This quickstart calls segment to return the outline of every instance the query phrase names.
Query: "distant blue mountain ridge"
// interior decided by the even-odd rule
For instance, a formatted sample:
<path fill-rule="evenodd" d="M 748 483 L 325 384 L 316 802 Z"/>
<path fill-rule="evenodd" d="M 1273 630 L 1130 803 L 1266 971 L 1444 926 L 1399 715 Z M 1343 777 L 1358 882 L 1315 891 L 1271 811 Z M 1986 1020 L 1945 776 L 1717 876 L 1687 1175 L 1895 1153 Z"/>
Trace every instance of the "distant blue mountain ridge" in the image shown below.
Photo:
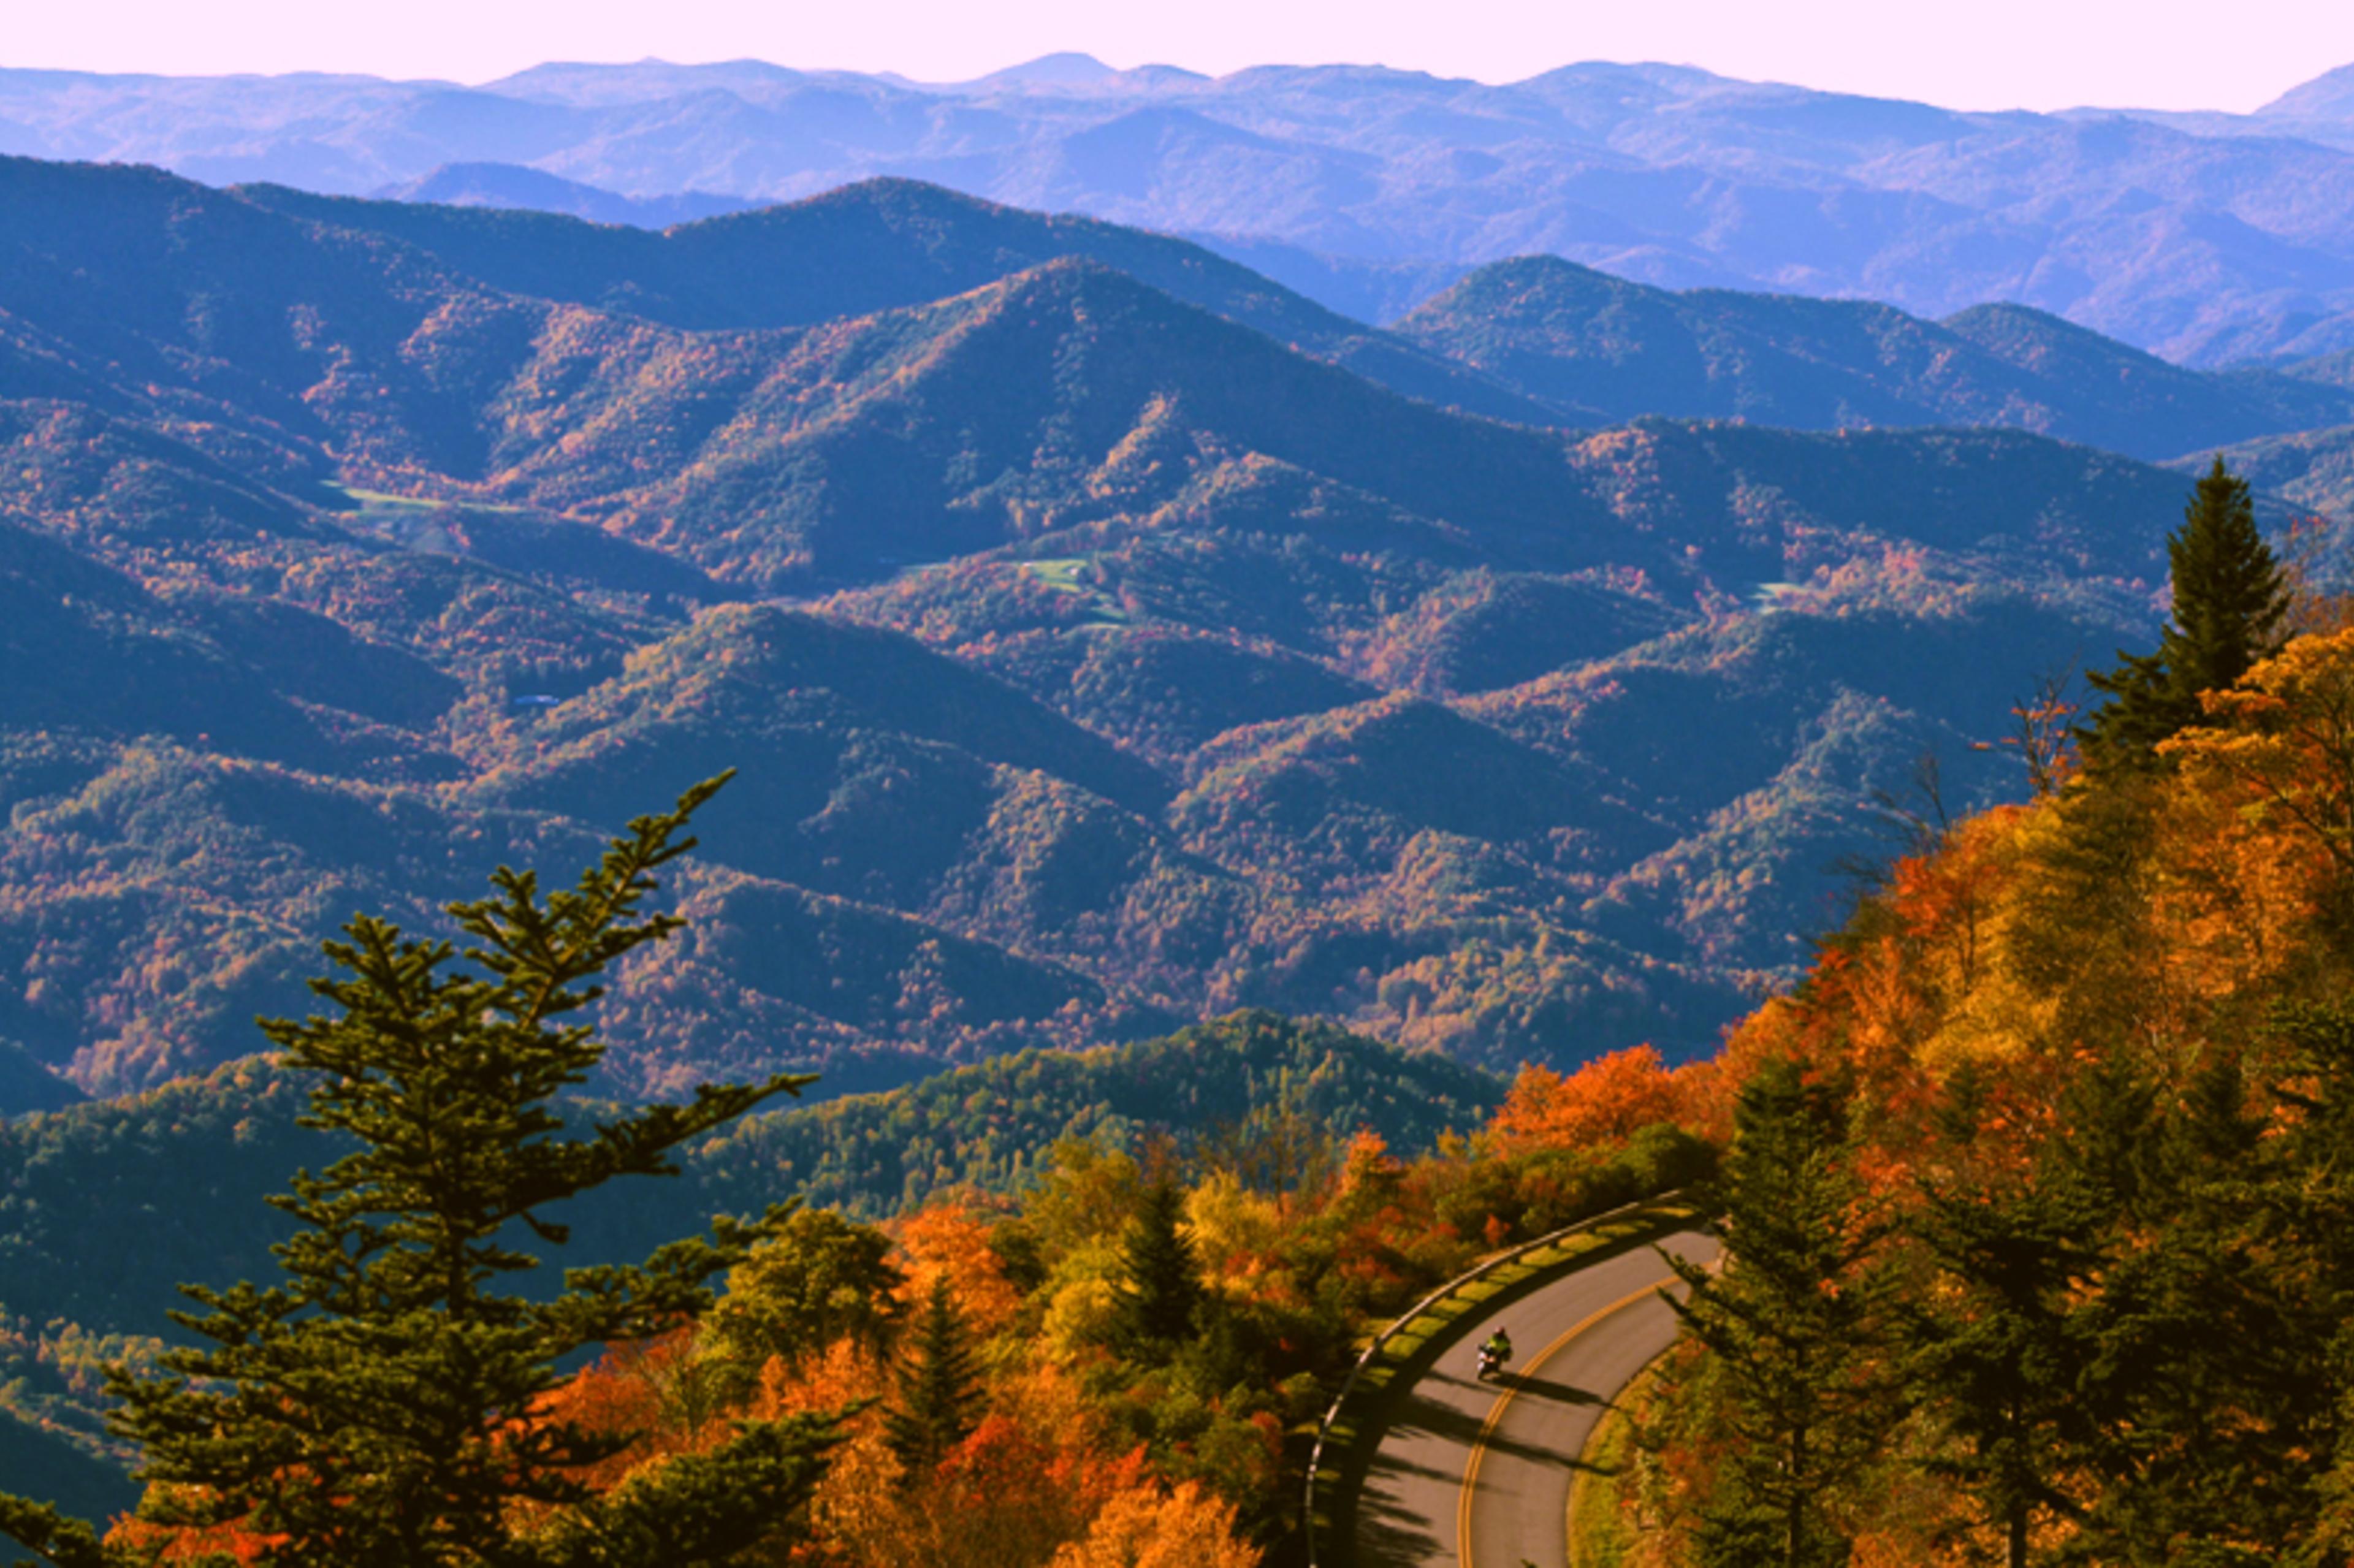
<path fill-rule="evenodd" d="M 324 75 L 186 79 L 0 70 L 0 151 L 48 158 L 148 162 L 208 183 L 272 182 L 316 192 L 543 208 L 649 228 L 814 194 L 874 175 L 904 175 L 1031 209 L 1070 211 L 1198 238 L 1337 310 L 1378 323 L 1400 316 L 1477 265 L 1548 253 L 1643 283 L 1873 299 L 1932 318 L 1991 301 L 2031 306 L 2187 365 L 2279 361 L 2354 347 L 2354 68 L 2329 72 L 2250 115 L 2110 110 L 1984 113 L 1730 79 L 1684 67 L 1584 63 L 1499 86 L 1372 67 L 1259 67 L 1213 79 L 1160 65 L 1119 71 L 1084 56 L 1058 55 L 960 84 L 764 64 L 546 64 L 483 86 Z"/>

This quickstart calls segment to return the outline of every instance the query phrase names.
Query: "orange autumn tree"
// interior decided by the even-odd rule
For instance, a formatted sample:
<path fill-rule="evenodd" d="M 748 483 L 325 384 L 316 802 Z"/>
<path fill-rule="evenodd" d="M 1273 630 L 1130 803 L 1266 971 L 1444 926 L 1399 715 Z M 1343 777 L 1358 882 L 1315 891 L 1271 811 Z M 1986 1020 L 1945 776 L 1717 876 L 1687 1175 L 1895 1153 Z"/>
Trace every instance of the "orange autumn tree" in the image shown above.
<path fill-rule="evenodd" d="M 1853 1085 L 1852 1171 L 1866 1207 L 1890 1229 L 1874 1260 L 1904 1286 L 1882 1370 L 1908 1380 L 1912 1413 L 1875 1455 L 1836 1483 L 1858 1561 L 2338 1561 L 2349 1535 L 2334 1489 L 2354 1467 L 2346 1366 L 2330 1347 L 2347 1301 L 2345 1133 L 2354 1089 L 2354 631 L 2341 620 L 2258 660 L 2229 688 L 2200 693 L 2198 719 L 2155 744 L 2150 766 L 2073 779 L 2041 799 L 1958 822 L 1932 851 L 1901 864 L 1826 948 L 1803 985 L 1743 1022 L 1720 1060 L 1734 1083 L 1788 1061 Z M 1644 1417 L 1666 1446 L 1646 1461 L 1647 1561 L 1676 1562 L 1739 1434 L 1713 1420 L 1707 1359 L 1683 1358 Z M 1990 1500 L 2002 1456 L 2034 1457 L 2004 1509 Z"/>
<path fill-rule="evenodd" d="M 1566 1076 L 1543 1065 L 1523 1066 L 1490 1126 L 1490 1134 L 1503 1146 L 1525 1145 L 1553 1148 L 1587 1148 L 1624 1141 L 1644 1127 L 1684 1121 L 1689 1112 L 1691 1093 L 1705 1070 L 1692 1065 L 1670 1071 L 1652 1046 L 1646 1044 L 1595 1058 Z"/>

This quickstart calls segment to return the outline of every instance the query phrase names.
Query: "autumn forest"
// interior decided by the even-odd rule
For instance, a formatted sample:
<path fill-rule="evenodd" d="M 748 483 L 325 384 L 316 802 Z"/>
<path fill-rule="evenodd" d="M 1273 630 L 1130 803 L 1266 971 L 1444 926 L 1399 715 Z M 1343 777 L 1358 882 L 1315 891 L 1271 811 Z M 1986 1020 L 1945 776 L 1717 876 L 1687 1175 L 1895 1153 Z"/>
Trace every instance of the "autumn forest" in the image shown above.
<path fill-rule="evenodd" d="M 1577 1568 L 2347 1564 L 2354 1542 L 2354 609 L 2340 520 L 2250 476 L 2244 439 L 2338 416 L 2318 370 L 2197 375 L 2022 308 L 1856 335 L 1773 296 L 1637 289 L 1536 263 L 1498 264 L 1386 329 L 1352 321 L 1192 241 L 884 180 L 655 233 L 517 211 L 201 185 L 149 168 L 0 161 L 0 1534 L 54 1568 L 233 1563 L 408 1568 L 1381 1568 L 1451 1552 L 1392 1505 L 1422 1481 L 1384 1457 L 1447 1384 L 1483 1401 L 1438 1491 L 1466 1561 L 1480 1519 L 1532 1510 L 1475 1479 L 1514 1401 L 1581 1411 L 1544 1510 Z M 1462 1335 L 1611 1265 L 1647 1284 L 1474 1377 Z M 1568 1387 L 1586 1327 L 1638 1308 L 1665 1330 L 1613 1383 Z M 1734 417 L 1656 418 L 1647 377 L 1697 342 Z"/>

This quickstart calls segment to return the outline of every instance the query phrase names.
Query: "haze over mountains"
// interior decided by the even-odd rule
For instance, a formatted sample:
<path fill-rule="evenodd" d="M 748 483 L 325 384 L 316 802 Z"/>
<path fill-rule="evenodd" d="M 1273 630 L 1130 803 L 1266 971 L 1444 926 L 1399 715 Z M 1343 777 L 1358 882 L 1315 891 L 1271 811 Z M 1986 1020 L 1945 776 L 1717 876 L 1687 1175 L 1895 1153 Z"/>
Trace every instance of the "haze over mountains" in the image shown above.
<path fill-rule="evenodd" d="M 284 1215 L 253 1200 L 327 1155 L 253 1022 L 311 1009 L 321 940 L 359 910 L 430 932 L 502 863 L 564 878 L 630 817 L 733 769 L 661 895 L 684 929 L 620 964 L 593 1020 L 609 1046 L 589 1111 L 788 1067 L 820 1072 L 814 1104 L 748 1118 L 626 1206 L 577 1215 L 583 1262 L 791 1196 L 875 1217 L 948 1192 L 1021 1190 L 1073 1139 L 1097 1150 L 1193 1139 L 1284 1164 L 1360 1127 L 1410 1153 L 1479 1122 L 1521 1062 L 1567 1067 L 1641 1042 L 1684 1059 L 1805 968 L 1863 886 L 1968 810 L 2025 794 L 2013 705 L 2153 641 L 2189 479 L 2225 451 L 2313 580 L 2347 581 L 2354 529 L 2354 67 L 2251 115 L 1963 115 L 1649 67 L 1577 67 L 1495 89 L 1379 69 L 1261 69 L 1216 79 L 1063 56 L 952 86 L 760 66 L 547 66 L 483 89 L 316 77 L 196 81 L 0 71 L 0 1473 L 101 1515 L 130 1499 L 89 1369 L 180 1279 L 262 1271 Z M 1601 1160 L 1576 1134 L 1513 1197 L 1532 1231 L 1688 1179 L 1664 1152 Z M 1499 1211 L 1395 1221 L 1384 1225 L 1492 1247 Z M 1366 1308 L 1318 1290 L 1343 1348 Z"/>
<path fill-rule="evenodd" d="M 2276 371 L 2192 372 L 2023 306 L 1983 306 L 1935 323 L 1875 303 L 1712 290 L 1676 292 L 1629 282 L 1553 258 L 1524 258 L 1483 268 L 1384 332 L 1335 313 L 1199 245 L 1090 219 L 1041 217 L 907 181 L 870 181 L 818 197 L 658 234 L 440 204 L 323 197 L 276 186 L 238 187 L 246 201 L 281 213 L 398 239 L 502 289 L 637 315 L 685 330 L 791 327 L 941 297 L 1061 257 L 1085 257 L 1414 397 L 1522 423 L 1593 426 L 1645 415 L 1740 418 L 1804 429 L 1977 424 L 2018 427 L 2155 460 L 2354 419 L 2354 395 L 2324 363 Z"/>
<path fill-rule="evenodd" d="M 319 936 L 360 906 L 421 925 L 500 859 L 558 869 L 620 820 L 722 766 L 740 768 L 678 890 L 694 934 L 620 977 L 608 1088 L 640 1095 L 787 1062 L 822 1065 L 830 1091 L 877 1085 L 1026 1044 L 1114 1041 L 1246 1003 L 1325 1015 L 1479 1063 L 1575 1059 L 1641 1039 L 1694 1051 L 1836 915 L 1839 859 L 1884 851 L 1882 806 L 1935 751 L 1952 802 L 2018 787 L 1984 740 L 2038 674 L 2147 636 L 2178 476 L 2013 429 L 1809 432 L 1652 419 L 1598 432 L 1499 422 L 1403 396 L 1358 371 L 1525 397 L 1479 369 L 1350 323 L 1183 244 L 888 183 L 654 236 L 551 217 L 210 189 L 152 171 L 0 161 L 0 595 L 10 682 L 1 714 L 0 1053 L 15 1100 L 142 1087 L 252 1049 L 252 1014 L 299 1007 Z"/>
<path fill-rule="evenodd" d="M 1552 253 L 1641 281 L 1870 297 L 1934 318 L 1991 301 L 2026 303 L 2186 364 L 2299 356 L 2354 344 L 2354 91 L 2333 71 L 2250 116 L 2105 112 L 1985 114 L 1731 80 L 1684 68 L 1585 64 L 1498 87 L 1372 68 L 1264 67 L 1214 79 L 1163 67 L 1116 72 L 1078 56 L 1053 58 L 952 88 L 761 64 L 544 66 L 483 87 L 331 77 L 172 79 L 0 71 L 0 153 L 152 162 L 212 184 L 265 180 L 329 193 L 402 192 L 546 206 L 612 220 L 656 223 L 701 214 L 706 202 L 789 200 L 874 175 L 910 175 L 1013 204 L 1214 237 L 1234 255 L 1354 315 L 1384 320 L 1452 281 L 1455 270 L 1527 253 Z"/>

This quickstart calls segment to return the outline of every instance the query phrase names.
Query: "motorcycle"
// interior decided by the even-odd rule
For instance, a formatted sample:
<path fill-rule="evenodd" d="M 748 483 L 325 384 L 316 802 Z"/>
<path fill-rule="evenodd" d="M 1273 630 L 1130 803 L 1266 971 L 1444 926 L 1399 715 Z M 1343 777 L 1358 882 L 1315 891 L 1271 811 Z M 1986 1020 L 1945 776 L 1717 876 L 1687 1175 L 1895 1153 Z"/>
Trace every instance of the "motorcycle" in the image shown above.
<path fill-rule="evenodd" d="M 1477 1375 L 1479 1380 L 1485 1381 L 1501 1372 L 1508 1359 L 1507 1353 L 1490 1347 L 1482 1346 L 1478 1354 Z"/>

